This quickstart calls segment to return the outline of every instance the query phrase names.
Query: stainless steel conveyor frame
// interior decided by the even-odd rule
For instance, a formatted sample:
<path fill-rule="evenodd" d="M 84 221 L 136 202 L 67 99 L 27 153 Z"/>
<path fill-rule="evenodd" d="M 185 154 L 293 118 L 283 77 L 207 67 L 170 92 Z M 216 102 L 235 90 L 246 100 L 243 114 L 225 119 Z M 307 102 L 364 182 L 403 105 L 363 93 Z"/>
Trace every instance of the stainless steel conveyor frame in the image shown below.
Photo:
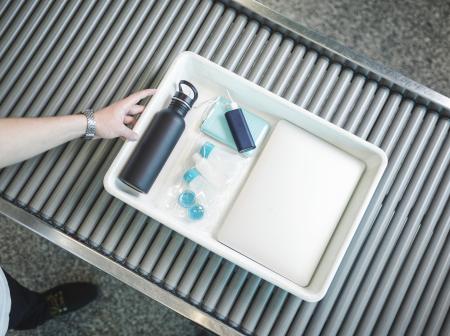
<path fill-rule="evenodd" d="M 196 52 L 384 149 L 390 158 L 388 168 L 326 297 L 319 303 L 304 302 L 204 249 L 108 195 L 102 188 L 102 177 L 121 145 L 121 141 L 72 142 L 25 162 L 0 171 L 0 212 L 33 231 L 190 319 L 219 334 L 291 335 L 368 334 L 450 334 L 450 240 L 448 235 L 450 227 L 450 173 L 448 168 L 450 157 L 450 99 L 431 90 L 279 15 L 253 1 L 185 0 L 83 2 L 78 0 L 56 1 L 5 0 L 0 3 L 0 117 L 68 114 L 89 106 L 99 107 L 132 91 L 157 84 L 174 57 L 184 49 Z"/>

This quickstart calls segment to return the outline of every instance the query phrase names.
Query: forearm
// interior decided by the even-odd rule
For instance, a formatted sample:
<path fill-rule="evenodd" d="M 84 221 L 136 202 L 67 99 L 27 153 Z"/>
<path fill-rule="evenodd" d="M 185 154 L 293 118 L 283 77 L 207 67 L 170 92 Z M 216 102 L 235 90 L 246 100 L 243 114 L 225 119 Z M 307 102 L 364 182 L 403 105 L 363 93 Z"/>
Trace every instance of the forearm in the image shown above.
<path fill-rule="evenodd" d="M 86 133 L 87 120 L 84 115 L 77 114 L 77 115 L 37 118 L 14 118 L 0 119 L 0 168 L 22 161 L 69 141 L 82 136 Z M 139 114 L 144 110 L 144 106 L 138 104 L 139 101 L 155 93 L 155 89 L 147 89 L 133 94 L 100 110 L 95 112 L 96 133 L 96 137 L 106 139 L 112 139 L 118 137 L 122 137 L 128 140 L 134 141 L 138 139 L 138 134 L 125 125 L 133 126 L 136 120 L 135 116 Z"/>
<path fill-rule="evenodd" d="M 66 142 L 80 137 L 84 135 L 86 128 L 87 121 L 85 116 L 79 114 L 75 115 L 39 118 L 8 118 L 0 119 L 0 168 L 22 161 Z"/>

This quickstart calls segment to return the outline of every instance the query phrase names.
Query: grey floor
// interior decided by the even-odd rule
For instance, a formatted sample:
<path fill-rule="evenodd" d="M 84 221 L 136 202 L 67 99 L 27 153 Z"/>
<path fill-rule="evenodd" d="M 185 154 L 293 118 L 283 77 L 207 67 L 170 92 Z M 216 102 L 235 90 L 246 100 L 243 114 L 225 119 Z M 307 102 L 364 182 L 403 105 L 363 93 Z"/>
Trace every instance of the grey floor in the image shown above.
<path fill-rule="evenodd" d="M 93 335 L 196 335 L 199 330 L 196 326 L 176 313 L 125 285 L 119 281 L 90 265 L 24 228 L 2 216 L 0 220 L 0 263 L 4 269 L 12 275 L 25 286 L 34 290 L 41 291 L 63 282 L 76 281 L 89 281 L 97 284 L 101 290 L 99 300 L 75 314 L 50 321 L 34 331 L 12 332 L 7 335 L 61 335 L 70 336 Z"/>
<path fill-rule="evenodd" d="M 450 15 L 450 0 L 404 0 L 400 1 L 378 0 L 260 0 L 260 2 L 303 25 L 313 30 L 333 38 L 344 45 L 421 83 L 445 95 L 450 97 L 450 60 L 448 56 L 450 52 L 450 26 L 448 22 Z"/>
<path fill-rule="evenodd" d="M 448 56 L 450 52 L 450 26 L 447 21 L 450 16 L 450 2 L 446 0 L 429 1 L 423 0 L 390 1 L 326 0 L 261 0 L 262 3 L 312 29 L 334 38 L 343 44 L 424 84 L 446 95 L 450 95 L 450 60 Z M 38 290 L 42 290 L 62 282 L 78 280 L 91 281 L 99 285 L 101 289 L 101 297 L 97 302 L 74 315 L 49 322 L 35 331 L 10 333 L 10 335 L 195 335 L 198 330 L 194 325 L 180 316 L 50 243 L 13 223 L 0 215 L 0 264 L 20 281 L 31 288 Z"/>

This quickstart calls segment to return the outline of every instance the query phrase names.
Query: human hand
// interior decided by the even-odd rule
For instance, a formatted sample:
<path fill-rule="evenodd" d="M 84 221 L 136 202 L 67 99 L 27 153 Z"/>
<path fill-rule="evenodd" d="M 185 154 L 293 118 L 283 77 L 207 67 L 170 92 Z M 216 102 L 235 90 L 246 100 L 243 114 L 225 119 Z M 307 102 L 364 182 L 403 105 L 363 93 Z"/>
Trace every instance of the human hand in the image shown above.
<path fill-rule="evenodd" d="M 138 134 L 126 126 L 127 125 L 133 126 L 136 121 L 135 117 L 144 110 L 144 106 L 138 104 L 139 101 L 149 96 L 153 95 L 156 91 L 155 89 L 147 89 L 135 93 L 100 110 L 95 112 L 94 116 L 96 123 L 96 137 L 101 138 L 110 139 L 118 137 L 122 137 L 128 140 L 134 141 L 138 139 Z"/>

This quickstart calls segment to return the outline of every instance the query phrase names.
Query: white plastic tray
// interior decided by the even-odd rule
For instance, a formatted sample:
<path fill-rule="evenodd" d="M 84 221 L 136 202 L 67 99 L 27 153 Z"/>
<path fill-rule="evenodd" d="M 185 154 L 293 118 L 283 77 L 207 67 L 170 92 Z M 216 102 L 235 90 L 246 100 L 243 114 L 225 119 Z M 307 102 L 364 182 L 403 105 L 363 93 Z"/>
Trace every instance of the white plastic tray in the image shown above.
<path fill-rule="evenodd" d="M 249 271 L 307 301 L 318 301 L 324 296 L 334 276 L 387 164 L 387 157 L 381 149 L 320 118 L 243 78 L 193 53 L 185 52 L 178 56 L 167 72 L 158 89 L 133 129 L 142 135 L 155 113 L 167 106 L 176 89 L 176 84 L 182 79 L 188 80 L 196 86 L 199 92 L 198 104 L 214 97 L 225 95 L 227 88 L 235 100 L 250 112 L 260 115 L 273 125 L 280 119 L 285 119 L 358 158 L 365 163 L 366 168 L 344 213 L 308 286 L 302 287 L 222 244 L 216 240 L 216 232 L 237 195 L 243 183 L 251 171 L 254 161 L 263 148 L 259 148 L 255 156 L 245 161 L 245 166 L 235 184 L 225 197 L 222 210 L 200 222 L 189 223 L 161 208 L 158 201 L 165 189 L 168 179 L 179 173 L 179 169 L 186 166 L 186 153 L 191 151 L 193 143 L 201 134 L 199 127 L 203 115 L 194 109 L 186 115 L 186 129 L 153 186 L 148 194 L 138 194 L 118 180 L 119 173 L 135 146 L 135 142 L 126 142 L 121 149 L 104 178 L 105 189 L 114 196 L 172 229 L 201 245 Z M 291 261 L 295 268 L 295 256 Z"/>

